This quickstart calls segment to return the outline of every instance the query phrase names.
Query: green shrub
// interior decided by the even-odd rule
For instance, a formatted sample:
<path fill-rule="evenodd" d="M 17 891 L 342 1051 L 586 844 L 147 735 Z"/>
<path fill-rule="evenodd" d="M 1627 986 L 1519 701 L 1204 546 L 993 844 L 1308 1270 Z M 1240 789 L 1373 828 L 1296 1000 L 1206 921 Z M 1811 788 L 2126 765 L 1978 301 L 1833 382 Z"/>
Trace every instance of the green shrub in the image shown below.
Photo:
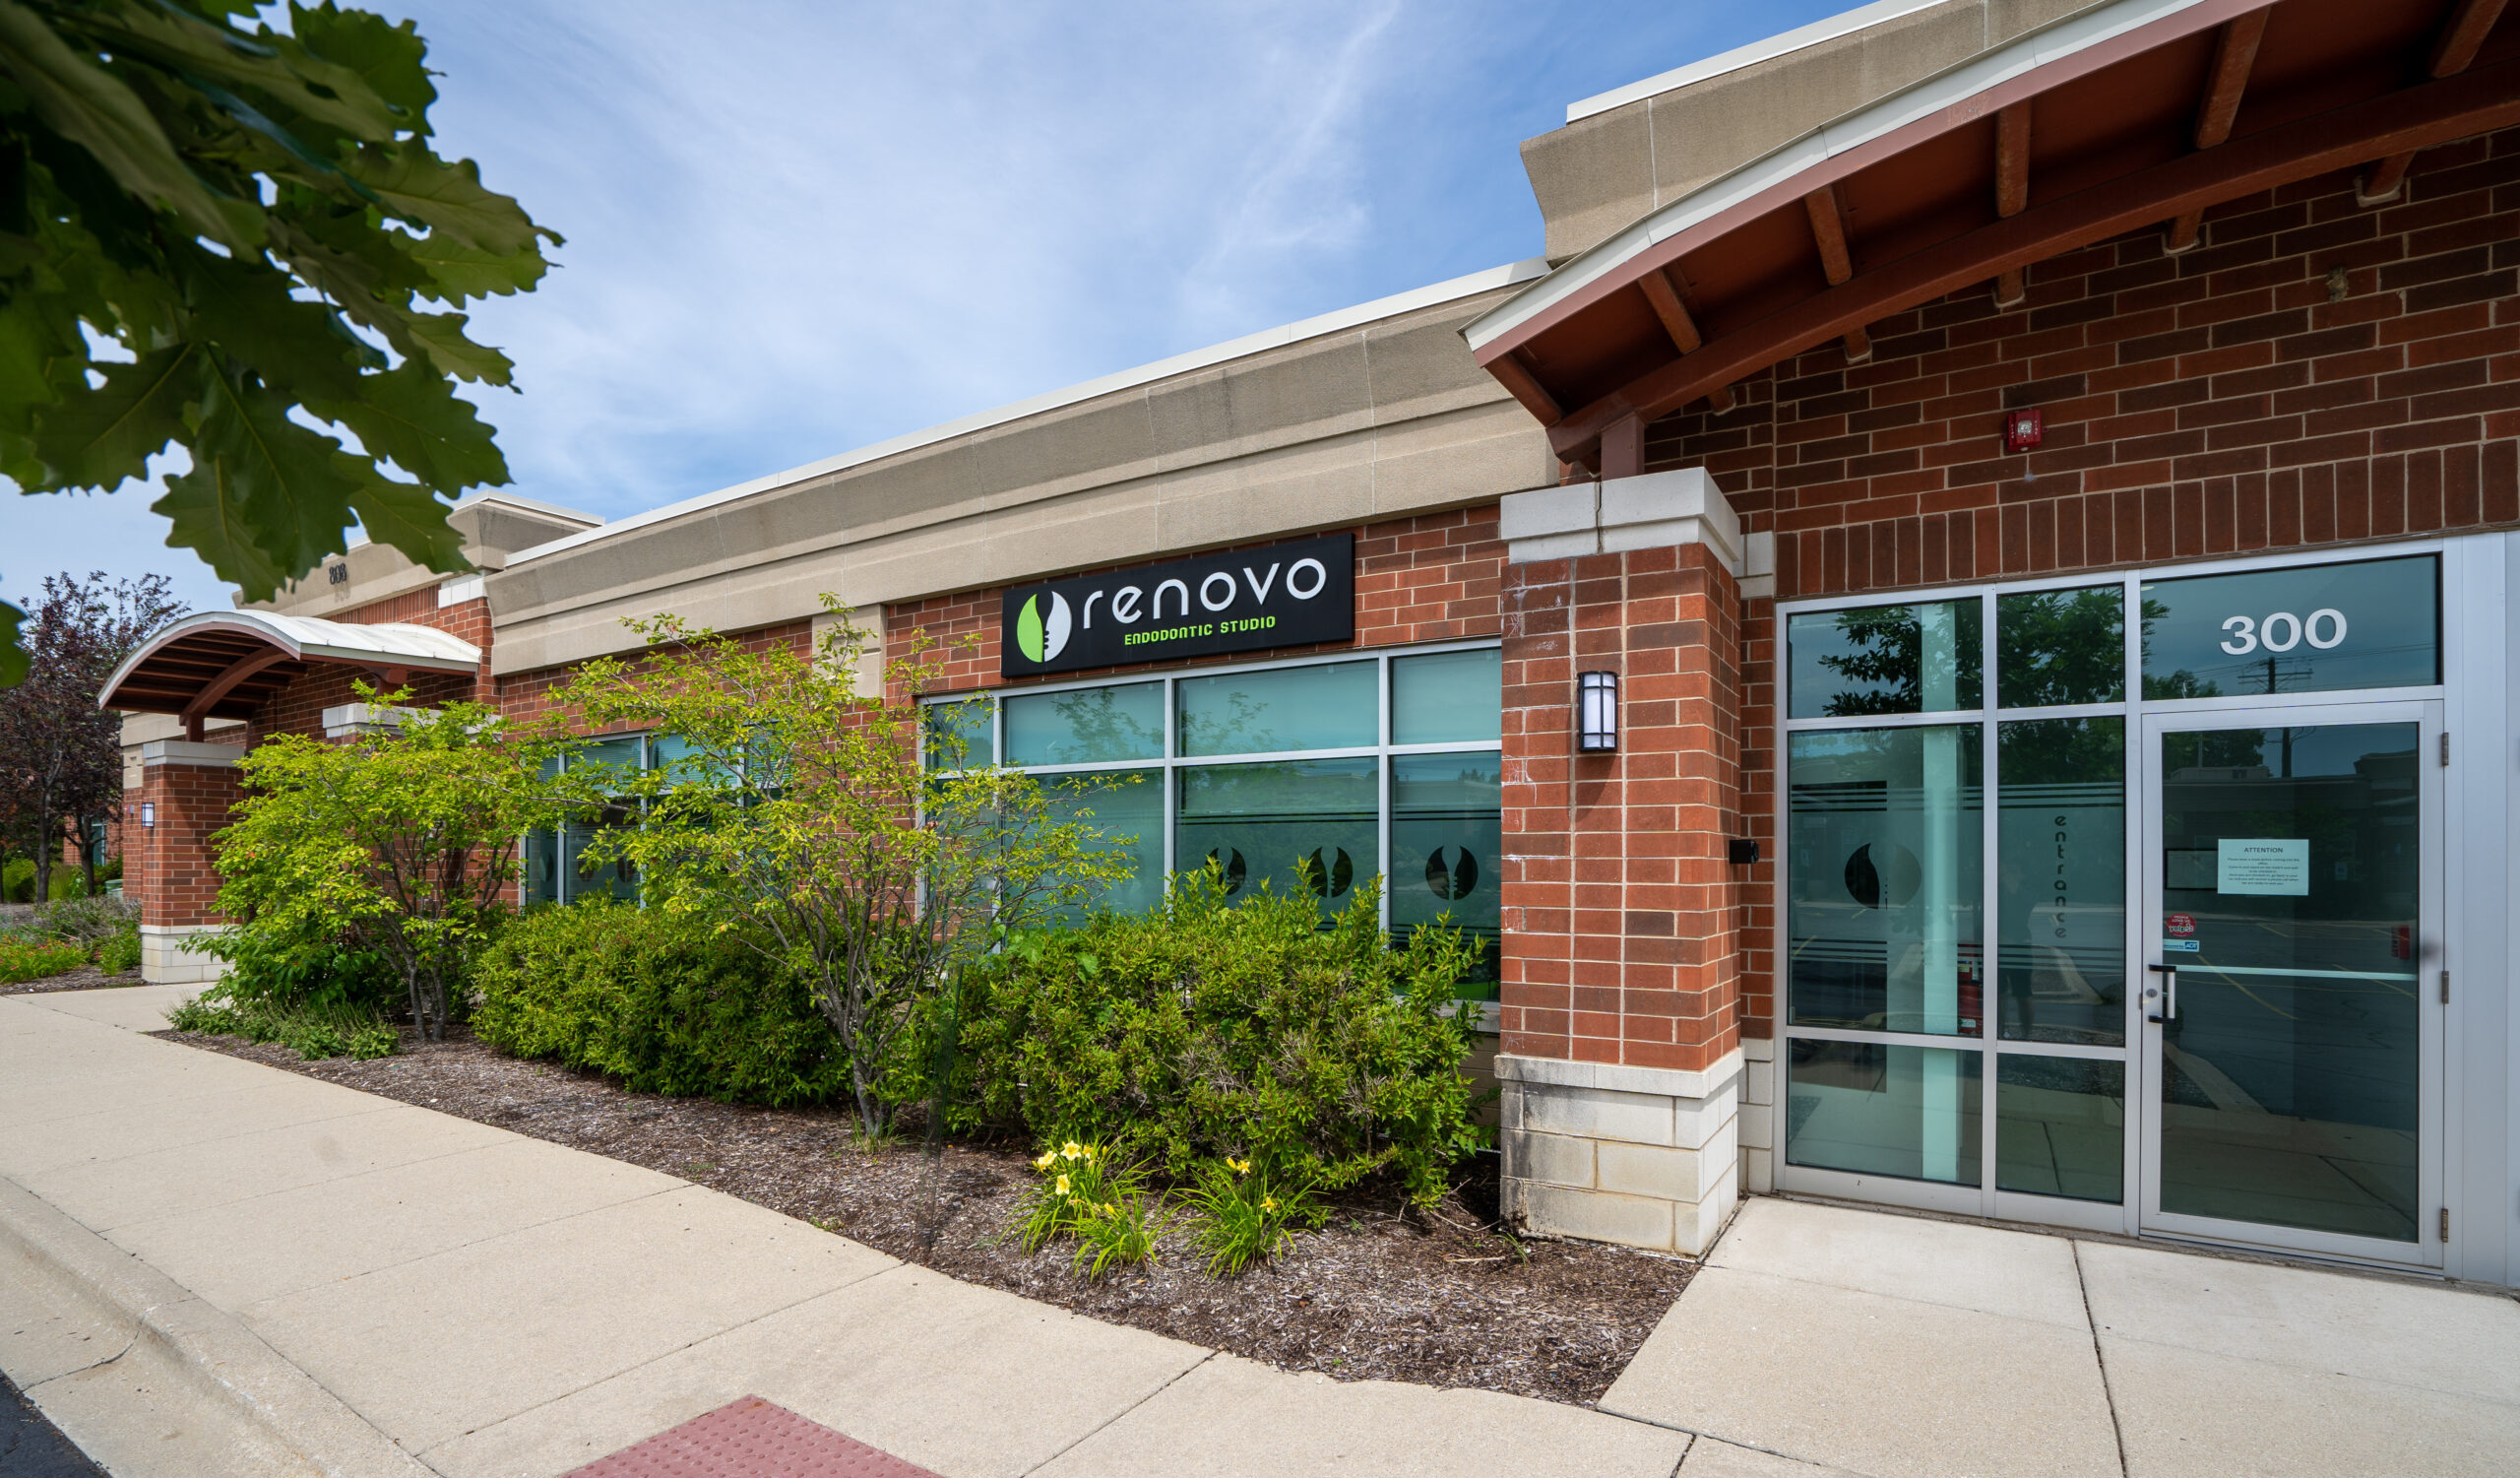
<path fill-rule="evenodd" d="M 33 901 L 33 882 L 35 868 L 32 858 L 13 857 L 0 864 L 0 902 L 27 903 Z"/>
<path fill-rule="evenodd" d="M 377 954 L 357 949 L 333 931 L 312 932 L 279 926 L 267 920 L 250 921 L 196 937 L 192 947 L 226 962 L 221 988 L 227 997 L 241 1004 L 264 1003 L 283 1013 L 306 1010 L 348 1013 L 361 1017 L 387 1015 L 404 1005 L 405 990 L 390 961 Z"/>
<path fill-rule="evenodd" d="M 95 960 L 100 970 L 107 974 L 121 974 L 138 968 L 142 961 L 142 950 L 137 928 L 129 928 L 106 936 L 96 947 Z"/>
<path fill-rule="evenodd" d="M 635 1090 L 778 1106 L 819 1102 L 849 1095 L 850 1081 L 847 1057 L 808 987 L 733 935 L 691 917 L 597 902 L 535 911 L 512 922 L 478 964 L 473 1027 L 479 1038 L 519 1057 L 545 1058 L 602 1073 Z"/>
<path fill-rule="evenodd" d="M 238 1036 L 254 1042 L 279 1043 L 298 1051 L 303 1060 L 343 1057 L 366 1060 L 392 1055 L 399 1045 L 396 1031 L 377 1011 L 341 1004 L 286 1005 L 268 999 L 235 999 L 221 983 L 168 1013 L 168 1022 L 175 1030 Z"/>
<path fill-rule="evenodd" d="M 53 902 L 37 912 L 32 925 L 35 932 L 76 944 L 93 954 L 107 939 L 124 932 L 136 933 L 141 912 L 139 905 L 112 896 L 83 897 Z"/>
<path fill-rule="evenodd" d="M 1379 1172 L 1395 1176 L 1412 1199 L 1428 1204 L 1443 1193 L 1451 1166 L 1483 1138 L 1472 1116 L 1477 1096 L 1461 1069 L 1473 1046 L 1469 1025 L 1452 1012 L 1457 982 L 1477 961 L 1477 948 L 1455 930 L 1419 929 L 1402 949 L 1388 947 L 1369 885 L 1325 927 L 1312 897 L 1260 894 L 1229 905 L 1213 871 L 1180 877 L 1163 909 L 1146 917 L 1100 916 L 1081 929 L 1026 934 L 965 972 L 961 990 L 931 1002 L 888 1082 L 899 1102 L 936 1097 L 956 1129 L 1018 1128 L 1038 1142 L 1093 1141 L 1180 1179 L 1205 1160 L 1244 1158 L 1284 1183 L 1341 1189 Z M 942 1094 L 924 1064 L 954 1062 Z M 949 1030 L 958 1039 L 951 1054 L 934 1046 Z"/>
<path fill-rule="evenodd" d="M 87 951 L 76 943 L 33 937 L 0 937 L 0 983 L 21 983 L 56 976 L 89 964 Z"/>

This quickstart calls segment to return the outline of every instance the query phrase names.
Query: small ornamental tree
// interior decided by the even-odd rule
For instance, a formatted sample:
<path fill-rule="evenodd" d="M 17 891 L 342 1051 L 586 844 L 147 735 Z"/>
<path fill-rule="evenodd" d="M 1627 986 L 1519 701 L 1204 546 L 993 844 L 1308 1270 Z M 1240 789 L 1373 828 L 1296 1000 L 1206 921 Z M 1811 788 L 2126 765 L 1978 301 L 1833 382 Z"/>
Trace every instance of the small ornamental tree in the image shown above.
<path fill-rule="evenodd" d="M 741 642 L 665 617 L 631 623 L 649 642 L 642 658 L 588 663 L 561 695 L 591 729 L 640 729 L 664 737 L 665 763 L 636 775 L 573 765 L 570 778 L 593 796 L 635 797 L 647 811 L 642 826 L 602 828 L 586 854 L 593 864 L 623 857 L 636 864 L 650 905 L 706 916 L 805 977 L 847 1051 L 860 1123 L 878 1133 L 889 1126 L 890 1107 L 877 1093 L 887 1060 L 918 1004 L 948 987 L 959 965 L 1006 932 L 1082 905 L 1126 868 L 1070 792 L 998 765 L 970 765 L 963 736 L 952 724 L 928 727 L 924 762 L 918 694 L 936 685 L 941 670 L 931 647 L 890 665 L 890 689 L 906 698 L 857 691 L 855 674 L 869 638 L 843 620 L 814 650 Z M 838 616 L 848 609 L 825 595 L 824 607 Z"/>
<path fill-rule="evenodd" d="M 249 926 L 304 935 L 332 930 L 392 962 L 404 982 L 414 1022 L 425 1039 L 442 1039 L 462 966 L 495 927 L 516 877 L 518 846 L 525 832 L 553 822 L 562 804 L 541 777 L 558 741 L 512 726 L 482 704 L 459 703 L 434 711 L 401 711 L 398 724 L 380 724 L 345 743 L 282 734 L 249 750 L 238 762 L 246 792 L 232 824 L 216 837 L 221 909 Z M 378 694 L 361 684 L 361 698 L 393 703 L 405 693 Z"/>

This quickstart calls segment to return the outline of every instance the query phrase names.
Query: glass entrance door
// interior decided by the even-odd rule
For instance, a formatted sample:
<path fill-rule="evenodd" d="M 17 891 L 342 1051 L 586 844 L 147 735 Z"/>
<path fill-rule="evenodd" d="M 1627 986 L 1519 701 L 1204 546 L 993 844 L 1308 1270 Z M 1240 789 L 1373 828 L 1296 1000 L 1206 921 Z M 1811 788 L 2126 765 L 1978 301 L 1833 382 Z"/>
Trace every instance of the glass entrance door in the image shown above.
<path fill-rule="evenodd" d="M 2441 817 L 2440 706 L 2436 701 L 2226 709 L 2145 717 L 2144 910 L 2136 927 L 2143 1076 L 2142 1221 L 2145 1231 L 2242 1242 L 2328 1255 L 2437 1265 L 2440 1259 Z"/>

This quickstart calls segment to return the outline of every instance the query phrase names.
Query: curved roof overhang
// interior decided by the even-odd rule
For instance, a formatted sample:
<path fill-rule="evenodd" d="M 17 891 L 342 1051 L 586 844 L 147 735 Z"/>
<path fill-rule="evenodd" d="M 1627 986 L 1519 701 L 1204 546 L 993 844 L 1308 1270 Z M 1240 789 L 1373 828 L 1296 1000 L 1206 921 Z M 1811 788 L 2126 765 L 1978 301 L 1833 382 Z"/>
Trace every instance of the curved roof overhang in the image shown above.
<path fill-rule="evenodd" d="M 435 628 L 406 623 L 355 624 L 243 610 L 186 615 L 155 635 L 117 669 L 97 695 L 99 708 L 180 715 L 193 739 L 210 718 L 248 719 L 269 698 L 314 667 L 330 665 L 362 669 L 395 685 L 418 672 L 476 674 L 482 658 L 477 647 Z"/>
<path fill-rule="evenodd" d="M 2415 151 L 2520 123 L 2520 26 L 2499 26 L 2505 0 L 2120 0 L 2035 32 L 1819 129 L 1667 206 L 1559 267 L 1463 331 L 1478 360 L 1547 428 L 1560 460 L 1601 467 L 1605 434 L 1632 449 L 1643 424 L 1703 398 L 1727 405 L 1733 382 L 1837 338 L 1857 361 L 1869 356 L 1868 323 L 1983 282 L 2005 305 L 2022 299 L 2022 272 L 2045 258 L 2158 224 L 2172 252 L 2195 244 L 2206 209 L 2287 183 L 2352 167 L 2366 205 L 2393 199 Z"/>

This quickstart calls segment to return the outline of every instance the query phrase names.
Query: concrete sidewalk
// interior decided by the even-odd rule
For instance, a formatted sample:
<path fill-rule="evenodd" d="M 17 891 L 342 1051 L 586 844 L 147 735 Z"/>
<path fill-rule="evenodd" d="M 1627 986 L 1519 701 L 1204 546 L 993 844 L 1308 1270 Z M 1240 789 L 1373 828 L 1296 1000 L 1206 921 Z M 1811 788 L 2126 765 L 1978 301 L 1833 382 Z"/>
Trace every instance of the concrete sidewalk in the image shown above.
<path fill-rule="evenodd" d="M 1297 1376 L 953 1280 L 678 1179 L 252 1063 L 142 1037 L 182 991 L 151 989 L 0 997 L 0 1365 L 71 1438 L 117 1474 L 547 1475 L 561 1473 L 751 1392 L 951 1478 L 1029 1474 L 1521 1473 L 1669 1478 L 1690 1444 L 1686 1433 L 1551 1403 L 1491 1393 Z"/>
<path fill-rule="evenodd" d="M 1678 1302 L 1601 1404 L 1603 1409 L 1703 1434 L 1682 1474 L 1697 1478 L 1721 1441 L 1877 1478 L 1943 1478 L 1954 1473 L 2062 1478 L 2124 1474 L 2237 1478 L 2242 1475 L 2510 1474 L 2520 1458 L 2520 1304 L 2502 1293 L 1774 1199 L 1749 1201 Z M 1732 1470 L 1745 1475 L 1810 1473 L 1801 1464 L 1745 1454 Z"/>
<path fill-rule="evenodd" d="M 944 1475 L 1566 1474 L 1597 1478 L 1798 1478 L 1830 1470 L 1893 1478 L 1956 1475 L 2502 1474 L 2520 1449 L 2520 1305 L 2498 1294 L 1770 1199 L 1752 1200 L 1597 1412 L 1493 1393 L 1301 1377 L 954 1280 L 663 1174 L 146 1036 L 183 987 L 0 997 L 0 1365 L 70 1437 L 117 1475 L 306 1474 L 546 1478 L 753 1393 Z"/>

